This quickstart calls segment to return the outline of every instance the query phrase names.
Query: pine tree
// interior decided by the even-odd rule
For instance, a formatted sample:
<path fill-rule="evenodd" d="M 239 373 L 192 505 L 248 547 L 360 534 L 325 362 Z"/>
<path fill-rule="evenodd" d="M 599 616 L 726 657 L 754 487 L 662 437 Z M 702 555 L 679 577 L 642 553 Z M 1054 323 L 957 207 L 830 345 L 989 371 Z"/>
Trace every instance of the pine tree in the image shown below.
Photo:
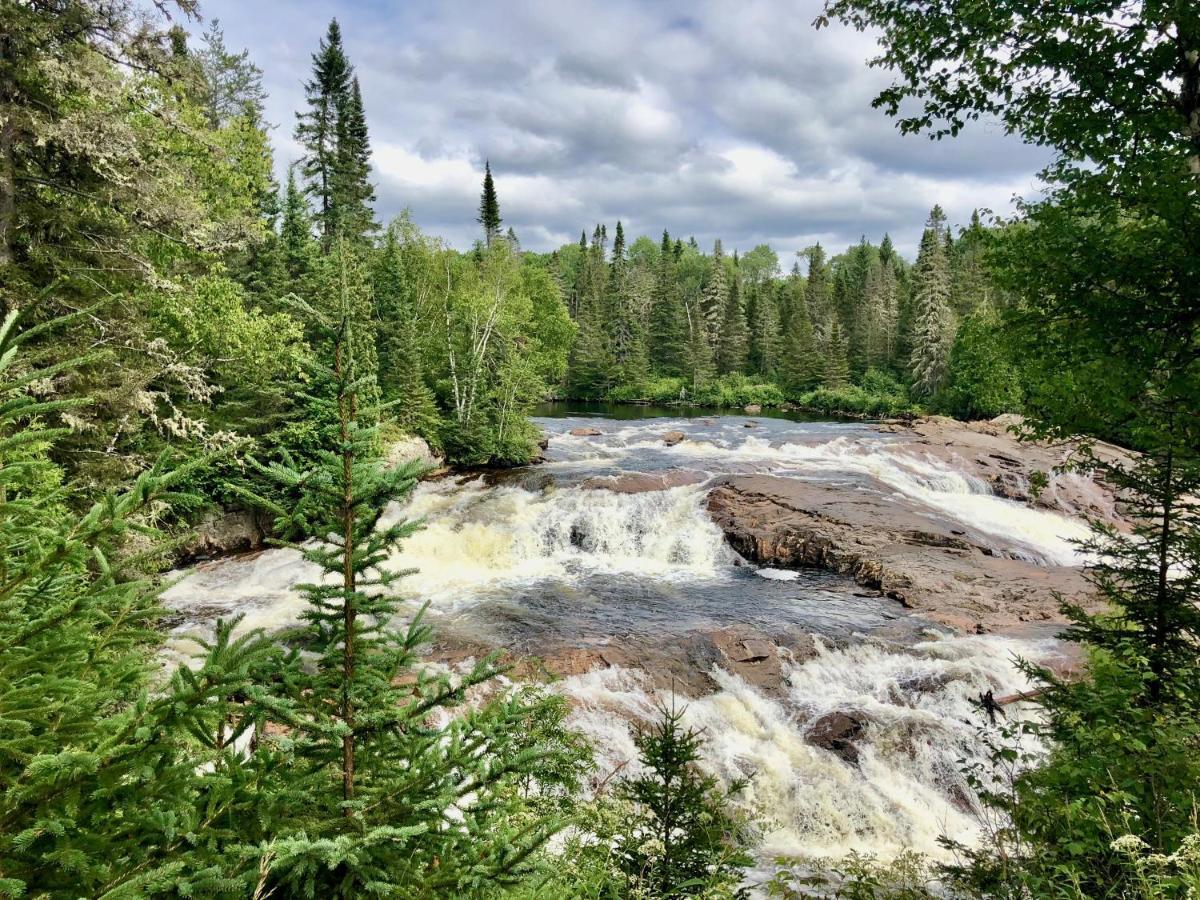
<path fill-rule="evenodd" d="M 729 289 L 718 339 L 717 365 L 719 374 L 744 373 L 747 365 L 748 341 L 745 313 L 740 302 L 739 280 L 735 266 L 735 274 Z"/>
<path fill-rule="evenodd" d="M 307 194 L 317 200 L 316 216 L 325 250 L 332 246 L 338 223 L 337 197 L 339 160 L 339 123 L 351 92 L 352 69 L 343 48 L 340 27 L 334 18 L 312 58 L 313 76 L 305 85 L 307 110 L 297 114 L 296 139 L 304 150 L 300 163 L 300 170 Z"/>
<path fill-rule="evenodd" d="M 378 318 L 376 339 L 378 352 L 379 386 L 383 398 L 396 404 L 390 409 L 398 425 L 407 432 L 418 435 L 433 443 L 437 441 L 440 420 L 432 391 L 425 381 L 421 335 L 415 299 L 405 266 L 402 230 L 406 224 L 403 220 L 388 227 L 375 263 L 373 290 Z"/>
<path fill-rule="evenodd" d="M 690 382 L 693 396 L 711 381 L 715 373 L 715 366 L 713 358 L 712 343 L 709 336 L 706 318 L 700 304 L 684 304 L 688 327 L 688 334 L 685 375 Z"/>
<path fill-rule="evenodd" d="M 828 272 L 824 251 L 819 243 L 804 251 L 808 264 L 808 273 L 805 289 L 805 301 L 811 321 L 823 321 L 830 314 L 832 301 Z"/>
<path fill-rule="evenodd" d="M 821 382 L 824 376 L 824 360 L 817 344 L 808 311 L 805 305 L 793 310 L 788 331 L 784 338 L 782 350 L 782 369 L 787 389 L 794 393 L 800 393 L 811 389 Z"/>
<path fill-rule="evenodd" d="M 827 388 L 836 390 L 847 386 L 850 381 L 849 348 L 839 317 L 835 315 L 830 326 L 825 348 L 825 362 L 823 374 L 823 385 Z"/>
<path fill-rule="evenodd" d="M 716 780 L 697 771 L 702 741 L 701 734 L 683 725 L 684 709 L 662 706 L 659 721 L 636 734 L 635 741 L 645 774 L 620 783 L 617 794 L 634 805 L 640 816 L 634 828 L 618 837 L 615 849 L 617 860 L 630 882 L 629 895 L 668 898 L 715 895 L 735 888 L 752 859 L 743 848 L 739 826 L 728 810 L 730 799 L 744 787 L 744 782 L 735 783 L 726 793 L 719 790 Z"/>
<path fill-rule="evenodd" d="M 706 281 L 700 303 L 700 310 L 712 349 L 715 353 L 728 298 L 728 288 L 724 254 L 720 239 L 715 241 Z"/>
<path fill-rule="evenodd" d="M 293 168 L 289 168 L 280 232 L 281 251 L 283 259 L 283 266 L 288 278 L 293 282 L 300 282 L 310 274 L 313 264 L 314 246 L 310 211 L 304 196 L 297 187 Z"/>
<path fill-rule="evenodd" d="M 494 239 L 500 236 L 500 227 L 502 223 L 497 195 L 492 174 L 490 170 L 490 161 L 485 160 L 485 173 L 483 182 L 478 216 L 476 221 L 482 226 L 484 233 L 484 242 L 486 246 L 490 247 Z"/>
<path fill-rule="evenodd" d="M 942 386 L 946 376 L 955 327 L 951 303 L 952 286 L 949 265 L 945 252 L 945 217 L 940 207 L 935 205 L 927 222 L 914 272 L 913 299 L 915 314 L 911 367 L 915 390 L 921 397 L 933 397 Z"/>
<path fill-rule="evenodd" d="M 680 375 L 684 371 L 688 337 L 688 329 L 677 279 L 675 250 L 668 232 L 664 229 L 656 270 L 650 317 L 649 355 L 656 372 L 665 375 Z"/>
<path fill-rule="evenodd" d="M 333 202 L 338 233 L 350 241 L 362 241 L 377 229 L 372 206 L 375 199 L 374 188 L 370 180 L 370 160 L 371 154 L 368 131 L 358 78 L 354 77 L 351 82 L 350 91 L 339 110 L 336 147 L 337 163 L 334 175 L 334 195 Z"/>
<path fill-rule="evenodd" d="M 357 370 L 355 298 L 343 287 L 331 313 L 309 307 L 303 311 L 331 346 L 326 355 L 332 362 L 315 373 L 330 389 L 313 402 L 324 404 L 337 432 L 312 469 L 301 471 L 282 463 L 261 470 L 293 496 L 285 505 L 247 494 L 277 514 L 279 531 L 311 539 L 295 548 L 324 573 L 320 582 L 300 587 L 306 603 L 301 626 L 290 638 L 300 653 L 278 680 L 278 690 L 291 703 L 288 784 L 271 802 L 279 815 L 279 830 L 259 848 L 263 890 L 290 896 L 353 897 L 376 892 L 381 884 L 403 885 L 410 896 L 486 895 L 530 872 L 530 858 L 557 826 L 530 809 L 516 785 L 531 776 L 547 751 L 532 726 L 545 707 L 527 694 L 503 697 L 474 710 L 457 710 L 469 689 L 497 676 L 499 670 L 489 658 L 458 681 L 418 671 L 418 649 L 431 634 L 420 613 L 405 625 L 394 587 L 403 574 L 386 565 L 400 543 L 418 527 L 414 522 L 384 520 L 388 504 L 408 497 L 422 471 L 418 462 L 387 468 L 377 456 L 379 409 L 371 406 L 373 377 Z M 352 283 L 354 273 L 342 272 L 341 285 Z"/>

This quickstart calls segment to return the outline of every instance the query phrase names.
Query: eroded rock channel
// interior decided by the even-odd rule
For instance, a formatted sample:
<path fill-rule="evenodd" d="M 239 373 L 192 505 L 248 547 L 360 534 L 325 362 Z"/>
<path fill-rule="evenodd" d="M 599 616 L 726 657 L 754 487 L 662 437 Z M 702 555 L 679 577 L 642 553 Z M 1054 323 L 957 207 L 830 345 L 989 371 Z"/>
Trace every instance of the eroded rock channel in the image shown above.
<path fill-rule="evenodd" d="M 397 516 L 423 519 L 425 528 L 407 541 L 394 565 L 417 570 L 402 588 L 416 604 L 427 600 L 436 635 L 428 660 L 453 668 L 494 650 L 507 655 L 514 679 L 544 681 L 574 702 L 573 724 L 594 738 L 603 776 L 630 761 L 632 728 L 669 692 L 689 698 L 688 718 L 708 735 L 705 763 L 723 779 L 755 774 L 745 800 L 762 823 L 762 852 L 815 854 L 914 847 L 938 853 L 938 834 L 971 832 L 957 761 L 973 753 L 972 699 L 983 689 L 1011 695 L 1028 687 L 1013 662 L 1017 654 L 1053 663 L 1063 655 L 1053 639 L 1057 593 L 1086 598 L 1076 541 L 1088 535 L 1085 517 L 1115 518 L 1112 496 L 1084 475 L 1052 476 L 1040 494 L 1031 489 L 1033 471 L 1050 473 L 1066 449 L 1021 445 L 998 422 L 966 425 L 935 419 L 902 426 L 800 421 L 768 416 L 621 418 L 637 411 L 607 409 L 601 416 L 569 410 L 539 420 L 548 437 L 541 465 L 489 475 L 447 476 L 423 484 Z M 176 653 L 218 616 L 244 615 L 243 627 L 277 628 L 296 621 L 301 602 L 293 587 L 314 575 L 293 551 L 268 550 L 199 563 L 164 598 L 174 612 Z"/>

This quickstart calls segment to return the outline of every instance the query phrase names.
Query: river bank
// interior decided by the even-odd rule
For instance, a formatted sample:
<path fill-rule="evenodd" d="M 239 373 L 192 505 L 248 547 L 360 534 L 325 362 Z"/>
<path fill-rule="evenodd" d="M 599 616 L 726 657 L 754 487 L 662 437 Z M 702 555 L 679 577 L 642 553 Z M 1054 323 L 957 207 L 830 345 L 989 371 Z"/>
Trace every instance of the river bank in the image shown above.
<path fill-rule="evenodd" d="M 957 761 L 974 757 L 978 694 L 1014 695 L 1030 687 L 1014 663 L 1017 656 L 1063 668 L 1073 663 L 1053 638 L 1056 614 L 1016 589 L 1000 590 L 1010 577 L 1083 587 L 1072 540 L 1088 534 L 1082 514 L 1104 511 L 1105 493 L 1082 476 L 1054 477 L 1036 497 L 1028 490 L 1033 472 L 1051 468 L 1060 450 L 1020 446 L 1000 422 L 970 426 L 936 420 L 887 424 L 808 420 L 800 416 L 650 414 L 646 408 L 573 409 L 537 419 L 547 438 L 543 464 L 488 473 L 454 473 L 420 484 L 409 502 L 388 514 L 425 522 L 390 563 L 415 572 L 400 583 L 414 610 L 424 602 L 435 633 L 427 664 L 454 671 L 487 653 L 502 653 L 516 681 L 538 681 L 570 698 L 572 725 L 589 737 L 599 757 L 598 780 L 633 765 L 632 730 L 671 694 L 687 698 L 687 722 L 706 731 L 705 767 L 725 780 L 756 775 L 742 803 L 758 823 L 760 854 L 840 855 L 854 848 L 885 855 L 909 847 L 936 854 L 941 832 L 969 833 L 975 822 Z M 302 607 L 294 585 L 314 577 L 295 551 L 269 550 L 196 564 L 167 592 L 173 653 L 184 654 L 190 637 L 219 617 L 244 615 L 242 626 L 277 630 L 296 622 Z M 874 566 L 878 585 L 862 575 Z M 1010 717 L 1030 714 L 1016 703 Z"/>

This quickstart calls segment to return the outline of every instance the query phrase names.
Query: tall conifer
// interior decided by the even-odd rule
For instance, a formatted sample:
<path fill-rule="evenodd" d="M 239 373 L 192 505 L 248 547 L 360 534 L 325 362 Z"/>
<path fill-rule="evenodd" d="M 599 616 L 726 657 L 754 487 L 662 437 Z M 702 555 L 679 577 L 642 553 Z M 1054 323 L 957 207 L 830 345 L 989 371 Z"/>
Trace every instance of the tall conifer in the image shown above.
<path fill-rule="evenodd" d="M 490 161 L 485 161 L 485 173 L 482 186 L 479 210 L 476 221 L 482 226 L 484 233 L 485 245 L 490 247 L 494 239 L 500 236 L 500 229 L 502 222 L 498 199 L 492 174 L 490 170 Z"/>
<path fill-rule="evenodd" d="M 351 93 L 352 69 L 343 47 L 340 27 L 336 19 L 332 19 L 325 35 L 312 57 L 313 73 L 305 85 L 306 111 L 297 113 L 295 137 L 304 150 L 299 165 L 306 193 L 316 199 L 316 215 L 325 249 L 330 249 L 337 230 L 337 203 L 339 156 L 339 130 L 341 117 Z"/>
<path fill-rule="evenodd" d="M 931 212 L 922 240 L 914 272 L 914 301 L 915 313 L 911 366 L 915 389 L 920 396 L 929 397 L 935 395 L 942 386 L 946 377 L 950 352 L 953 342 L 955 325 L 951 302 L 952 287 L 949 263 L 945 251 L 945 216 L 940 207 L 936 205 Z"/>

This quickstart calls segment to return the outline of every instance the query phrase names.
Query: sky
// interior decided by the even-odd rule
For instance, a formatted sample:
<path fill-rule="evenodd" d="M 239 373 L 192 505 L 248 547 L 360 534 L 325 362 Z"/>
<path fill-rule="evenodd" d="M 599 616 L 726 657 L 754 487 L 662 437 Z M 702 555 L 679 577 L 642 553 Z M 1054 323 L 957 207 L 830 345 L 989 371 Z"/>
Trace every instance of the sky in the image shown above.
<path fill-rule="evenodd" d="M 964 225 L 975 207 L 1008 214 L 1014 196 L 1033 196 L 1046 151 L 1020 143 L 993 123 L 978 123 L 951 141 L 904 135 L 870 101 L 890 80 L 887 72 L 868 67 L 876 40 L 836 24 L 818 32 L 812 25 L 821 1 L 714 0 L 465 2 L 436 0 L 201 0 L 202 15 L 219 20 L 230 48 L 247 48 L 264 73 L 279 171 L 301 153 L 291 134 L 314 50 L 335 15 L 361 84 L 373 147 L 378 216 L 385 222 L 408 207 L 422 229 L 464 249 L 473 244 L 483 162 L 490 159 L 504 220 L 528 250 L 549 251 L 601 223 L 622 220 L 628 235 L 695 237 L 705 249 L 720 237 L 728 251 L 769 243 L 789 268 L 796 252 L 819 241 L 835 254 L 864 236 L 877 243 L 886 232 L 911 259 L 930 207 L 941 203 L 953 224 Z"/>

